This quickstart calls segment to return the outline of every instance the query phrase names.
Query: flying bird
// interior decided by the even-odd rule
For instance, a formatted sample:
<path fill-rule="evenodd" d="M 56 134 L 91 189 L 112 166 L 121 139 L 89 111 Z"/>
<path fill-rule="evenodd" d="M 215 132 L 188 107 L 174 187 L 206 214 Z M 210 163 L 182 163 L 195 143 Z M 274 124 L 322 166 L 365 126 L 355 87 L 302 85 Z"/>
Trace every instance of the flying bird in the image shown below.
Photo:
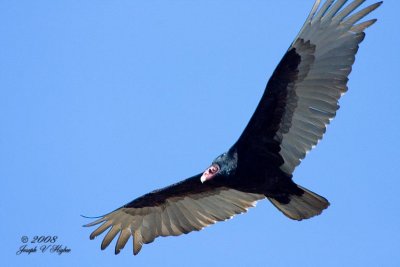
<path fill-rule="evenodd" d="M 295 183 L 292 179 L 292 173 L 306 155 L 322 138 L 330 121 L 334 118 L 339 107 L 338 100 L 347 90 L 347 83 L 359 46 L 365 36 L 364 30 L 376 22 L 376 18 L 360 22 L 365 16 L 380 6 L 382 1 L 356 11 L 365 0 L 355 0 L 346 5 L 347 0 L 326 0 L 321 6 L 321 1 L 317 0 L 299 33 L 277 66 L 267 84 L 263 95 L 255 111 L 240 137 L 229 150 L 217 157 L 205 171 L 180 182 L 144 195 L 86 225 L 88 227 L 101 224 L 89 237 L 93 239 L 109 229 L 101 244 L 101 249 L 105 249 L 119 233 L 115 248 L 115 255 L 122 250 L 131 236 L 133 240 L 133 254 L 139 254 L 143 244 L 152 243 L 158 236 L 176 236 L 194 231 L 198 231 L 209 225 L 232 218 L 236 214 L 244 213 L 258 201 L 267 198 L 278 210 L 291 219 L 296 220 L 308 219 L 319 214 L 330 205 L 327 199 Z"/>

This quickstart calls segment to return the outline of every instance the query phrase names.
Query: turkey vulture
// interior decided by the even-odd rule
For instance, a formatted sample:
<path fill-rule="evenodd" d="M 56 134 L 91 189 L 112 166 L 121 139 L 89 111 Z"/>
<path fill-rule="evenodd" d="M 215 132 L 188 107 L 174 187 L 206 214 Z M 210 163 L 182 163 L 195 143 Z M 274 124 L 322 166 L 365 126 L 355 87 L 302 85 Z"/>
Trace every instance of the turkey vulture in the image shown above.
<path fill-rule="evenodd" d="M 236 214 L 244 213 L 258 201 L 266 198 L 287 217 L 296 220 L 307 219 L 319 214 L 330 205 L 327 199 L 293 182 L 292 174 L 308 151 L 316 145 L 326 131 L 326 127 L 339 109 L 338 100 L 347 90 L 348 75 L 351 71 L 359 45 L 365 37 L 364 30 L 376 22 L 376 19 L 358 22 L 383 3 L 378 2 L 356 12 L 354 11 L 366 0 L 355 0 L 345 6 L 347 0 L 327 0 L 322 6 L 318 0 L 314 4 L 304 25 L 273 73 L 267 84 L 265 91 L 251 119 L 236 143 L 226 152 L 217 157 L 204 172 L 170 186 L 150 192 L 84 226 L 101 225 L 89 235 L 91 240 L 110 228 L 100 245 L 104 250 L 119 233 L 115 248 L 115 254 L 119 253 L 132 235 L 133 241 L 133 254 L 139 254 L 143 244 L 152 243 L 158 236 L 176 236 L 199 230 L 218 221 L 223 221 L 231 218 Z"/>

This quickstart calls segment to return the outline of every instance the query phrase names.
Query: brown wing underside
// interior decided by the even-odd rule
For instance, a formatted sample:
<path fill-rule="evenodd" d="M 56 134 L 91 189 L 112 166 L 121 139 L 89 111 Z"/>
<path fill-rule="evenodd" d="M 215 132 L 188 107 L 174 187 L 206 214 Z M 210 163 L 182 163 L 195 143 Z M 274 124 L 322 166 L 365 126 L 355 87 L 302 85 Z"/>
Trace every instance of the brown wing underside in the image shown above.
<path fill-rule="evenodd" d="M 207 185 L 199 184 L 200 176 L 195 176 L 177 184 L 167 187 L 164 189 L 154 191 L 141 197 L 89 224 L 85 225 L 87 227 L 101 224 L 89 237 L 93 239 L 108 229 L 110 229 L 102 241 L 101 248 L 105 249 L 119 233 L 114 253 L 118 254 L 128 241 L 131 236 L 133 240 L 133 249 L 135 256 L 141 249 L 143 244 L 151 243 L 156 238 L 160 236 L 175 236 L 188 233 L 192 231 L 198 231 L 209 225 L 213 224 L 218 221 L 223 221 L 229 219 L 233 216 L 247 211 L 247 209 L 255 205 L 256 201 L 265 197 L 262 195 L 246 193 L 229 188 L 223 187 L 211 187 Z"/>

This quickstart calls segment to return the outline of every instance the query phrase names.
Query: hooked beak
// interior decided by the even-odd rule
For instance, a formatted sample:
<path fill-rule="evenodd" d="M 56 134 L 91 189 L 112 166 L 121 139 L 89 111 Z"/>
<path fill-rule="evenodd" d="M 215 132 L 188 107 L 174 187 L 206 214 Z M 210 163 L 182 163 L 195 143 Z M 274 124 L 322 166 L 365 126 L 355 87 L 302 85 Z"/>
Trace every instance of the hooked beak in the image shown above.
<path fill-rule="evenodd" d="M 206 181 L 210 180 L 219 172 L 220 168 L 217 164 L 212 164 L 211 166 L 204 171 L 200 179 L 203 184 Z"/>

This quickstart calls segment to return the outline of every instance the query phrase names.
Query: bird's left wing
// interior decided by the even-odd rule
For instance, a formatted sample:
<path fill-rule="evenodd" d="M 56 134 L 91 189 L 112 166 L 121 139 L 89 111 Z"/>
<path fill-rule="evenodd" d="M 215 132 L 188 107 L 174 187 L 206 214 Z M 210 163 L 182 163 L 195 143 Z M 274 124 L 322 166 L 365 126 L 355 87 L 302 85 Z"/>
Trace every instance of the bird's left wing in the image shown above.
<path fill-rule="evenodd" d="M 267 85 L 263 96 L 256 110 L 244 131 L 236 144 L 238 148 L 244 150 L 249 157 L 257 150 L 275 159 L 285 173 L 291 174 L 306 154 L 322 137 L 326 130 L 326 126 L 336 114 L 339 98 L 347 89 L 348 76 L 351 71 L 359 45 L 365 36 L 364 30 L 377 20 L 373 19 L 358 23 L 361 19 L 378 7 L 382 2 L 375 3 L 357 12 L 354 11 L 366 0 L 355 0 L 344 7 L 347 0 L 326 0 L 321 6 L 321 1 L 317 0 L 314 5 L 310 14 L 300 32 L 275 70 Z"/>
<path fill-rule="evenodd" d="M 91 223 L 84 226 L 88 227 L 102 223 L 90 236 L 90 240 L 94 238 L 110 228 L 103 240 L 100 248 L 104 250 L 119 233 L 115 248 L 115 254 L 119 253 L 121 249 L 125 246 L 131 236 L 133 239 L 133 251 L 135 255 L 141 250 L 143 244 L 151 243 L 156 238 L 160 236 L 175 236 L 188 233 L 192 231 L 198 231 L 209 225 L 213 224 L 218 221 L 223 221 L 229 219 L 235 215 L 246 212 L 248 208 L 254 206 L 257 201 L 264 198 L 264 195 L 246 193 L 229 188 L 220 186 L 214 186 L 200 182 L 200 175 L 196 175 L 181 182 L 159 190 L 154 191 L 136 199 L 131 202 Z"/>

